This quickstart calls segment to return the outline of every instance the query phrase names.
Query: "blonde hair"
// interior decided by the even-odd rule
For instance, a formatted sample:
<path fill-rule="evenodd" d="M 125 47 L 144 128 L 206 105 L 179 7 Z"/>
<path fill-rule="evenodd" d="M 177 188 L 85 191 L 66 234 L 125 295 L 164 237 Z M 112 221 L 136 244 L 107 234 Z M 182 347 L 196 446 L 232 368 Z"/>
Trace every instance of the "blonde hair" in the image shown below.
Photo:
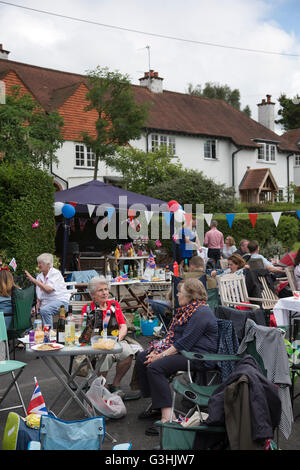
<path fill-rule="evenodd" d="M 202 300 L 207 301 L 208 298 L 206 290 L 203 284 L 200 280 L 193 278 L 189 278 L 180 283 L 179 282 L 178 288 L 182 292 L 183 289 L 184 293 L 184 294 L 190 301 L 195 300 Z"/>
<path fill-rule="evenodd" d="M 14 287 L 15 286 L 14 279 L 10 271 L 4 270 L 0 270 L 0 295 L 4 297 L 11 297 L 12 287 Z"/>
<path fill-rule="evenodd" d="M 235 241 L 233 237 L 231 236 L 227 236 L 226 239 L 227 240 L 229 241 L 230 245 L 231 246 L 235 245 Z"/>

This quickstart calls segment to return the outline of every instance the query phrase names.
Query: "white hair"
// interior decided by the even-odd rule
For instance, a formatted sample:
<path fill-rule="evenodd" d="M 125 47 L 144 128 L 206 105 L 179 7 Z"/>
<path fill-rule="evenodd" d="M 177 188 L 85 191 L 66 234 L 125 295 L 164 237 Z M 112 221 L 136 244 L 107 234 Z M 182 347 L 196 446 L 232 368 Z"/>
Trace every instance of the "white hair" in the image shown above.
<path fill-rule="evenodd" d="M 43 253 L 37 257 L 37 261 L 38 263 L 41 262 L 45 264 L 50 266 L 51 269 L 53 266 L 53 255 L 49 253 Z"/>
<path fill-rule="evenodd" d="M 88 281 L 88 289 L 90 293 L 96 292 L 97 289 L 100 284 L 106 284 L 109 289 L 110 285 L 110 282 L 103 276 L 99 276 L 93 278 Z"/>

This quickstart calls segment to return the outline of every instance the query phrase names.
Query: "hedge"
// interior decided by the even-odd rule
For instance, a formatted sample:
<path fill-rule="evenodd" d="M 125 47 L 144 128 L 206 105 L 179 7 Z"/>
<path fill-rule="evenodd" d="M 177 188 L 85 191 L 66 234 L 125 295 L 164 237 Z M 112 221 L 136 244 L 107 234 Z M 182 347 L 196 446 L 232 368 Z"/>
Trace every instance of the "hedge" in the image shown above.
<path fill-rule="evenodd" d="M 44 171 L 19 163 L 14 166 L 4 163 L 0 163 L 0 252 L 6 254 L 6 262 L 15 257 L 17 264 L 17 269 L 16 274 L 23 274 L 25 269 L 34 274 L 37 265 L 36 260 L 37 256 L 45 251 L 54 254 L 55 227 L 54 210 L 54 189 L 52 177 Z M 32 224 L 38 220 L 40 226 L 32 229 Z"/>

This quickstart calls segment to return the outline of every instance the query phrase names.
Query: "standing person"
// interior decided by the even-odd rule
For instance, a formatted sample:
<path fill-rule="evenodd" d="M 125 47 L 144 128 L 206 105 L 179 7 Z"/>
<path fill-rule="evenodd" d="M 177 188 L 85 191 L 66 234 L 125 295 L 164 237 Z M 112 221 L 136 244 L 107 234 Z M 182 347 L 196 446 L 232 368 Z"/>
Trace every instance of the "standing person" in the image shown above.
<path fill-rule="evenodd" d="M 198 250 L 200 252 L 202 251 L 200 241 L 197 232 L 195 231 L 196 223 L 196 218 L 193 218 L 192 221 L 192 230 L 191 230 L 183 225 L 181 230 L 179 239 L 180 247 L 180 261 L 182 265 L 186 259 L 189 263 L 189 261 L 195 253 L 196 255 Z"/>
<path fill-rule="evenodd" d="M 53 267 L 53 255 L 49 253 L 43 253 L 37 257 L 37 262 L 40 273 L 35 280 L 26 269 L 25 272 L 27 279 L 36 285 L 36 292 L 37 300 L 36 307 L 38 312 L 40 313 L 43 325 L 48 324 L 53 328 L 53 316 L 59 313 L 60 306 L 63 305 L 67 311 L 68 309 L 70 295 L 61 272 L 57 269 Z"/>
<path fill-rule="evenodd" d="M 217 229 L 218 222 L 216 220 L 212 220 L 210 225 L 210 229 L 205 235 L 204 241 L 204 245 L 207 245 L 208 249 L 208 257 L 214 260 L 216 267 L 219 267 L 219 261 L 221 257 L 221 252 L 224 246 L 224 240 L 223 233 Z"/>
<path fill-rule="evenodd" d="M 225 240 L 225 243 L 222 252 L 222 258 L 227 259 L 237 250 L 235 245 L 235 241 L 233 237 L 231 236 L 227 236 Z"/>
<path fill-rule="evenodd" d="M 172 397 L 168 378 L 179 370 L 187 371 L 188 361 L 179 351 L 184 350 L 198 352 L 216 353 L 217 349 L 218 335 L 217 319 L 207 304 L 207 293 L 202 283 L 197 279 L 185 279 L 179 286 L 178 297 L 180 307 L 177 310 L 167 334 L 160 342 L 154 341 L 147 350 L 137 354 L 137 371 L 143 397 L 152 397 L 152 403 L 153 417 L 160 409 L 162 422 L 166 422 L 173 418 L 171 414 Z M 191 361 L 191 370 L 202 371 L 207 365 Z M 146 435 L 158 435 L 158 429 L 152 426 L 146 430 Z"/>
<path fill-rule="evenodd" d="M 298 249 L 298 250 L 295 257 L 294 262 L 294 275 L 295 277 L 297 290 L 300 290 L 300 249 Z"/>
<path fill-rule="evenodd" d="M 10 271 L 9 267 L 1 266 L 0 269 L 0 311 L 5 314 L 4 318 L 5 318 L 6 329 L 8 330 L 11 325 L 12 317 L 13 317 L 12 310 L 11 296 L 13 287 L 17 287 L 14 282 L 14 278 Z"/>

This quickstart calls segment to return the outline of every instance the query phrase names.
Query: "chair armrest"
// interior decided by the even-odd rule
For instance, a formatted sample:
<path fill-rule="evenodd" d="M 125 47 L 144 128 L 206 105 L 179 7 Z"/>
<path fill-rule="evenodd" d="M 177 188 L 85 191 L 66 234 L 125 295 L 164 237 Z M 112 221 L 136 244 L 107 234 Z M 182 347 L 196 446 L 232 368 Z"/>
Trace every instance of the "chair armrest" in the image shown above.
<path fill-rule="evenodd" d="M 270 302 L 274 303 L 274 304 L 278 302 L 279 299 L 270 298 L 266 298 L 265 297 L 261 298 L 249 298 L 249 300 L 251 300 L 263 302 Z"/>
<path fill-rule="evenodd" d="M 41 450 L 41 443 L 38 441 L 30 441 L 28 444 L 27 450 Z"/>
<path fill-rule="evenodd" d="M 233 302 L 229 301 L 224 303 L 224 306 L 239 306 L 248 307 L 254 310 L 261 308 L 259 305 L 250 303 L 238 302 Z M 262 302 L 262 299 L 257 299 L 247 298 L 250 300 L 254 300 Z"/>
<path fill-rule="evenodd" d="M 192 352 L 183 350 L 179 352 L 189 360 L 208 361 L 212 361 L 216 362 L 223 361 L 238 361 L 242 358 L 236 355 L 216 354 L 202 353 Z"/>
<path fill-rule="evenodd" d="M 124 443 L 118 444 L 112 447 L 112 450 L 129 450 L 132 446 L 132 444 L 128 442 L 126 443 Z"/>

